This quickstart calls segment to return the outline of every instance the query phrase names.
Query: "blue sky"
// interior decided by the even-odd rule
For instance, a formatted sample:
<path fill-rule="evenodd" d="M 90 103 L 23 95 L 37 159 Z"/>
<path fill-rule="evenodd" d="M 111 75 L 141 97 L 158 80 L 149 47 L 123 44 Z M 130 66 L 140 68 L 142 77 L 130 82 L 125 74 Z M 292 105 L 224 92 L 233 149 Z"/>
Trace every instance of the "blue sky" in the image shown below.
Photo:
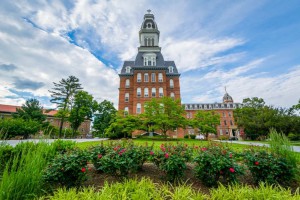
<path fill-rule="evenodd" d="M 51 107 L 49 89 L 53 88 L 53 83 L 72 75 L 78 76 L 85 90 L 89 92 L 99 101 L 107 99 L 117 105 L 119 81 L 118 73 L 125 60 L 134 60 L 137 53 L 138 41 L 138 32 L 147 9 L 151 9 L 154 15 L 160 31 L 160 44 L 165 60 L 174 60 L 181 74 L 181 94 L 183 103 L 205 103 L 220 102 L 224 93 L 224 86 L 236 102 L 241 102 L 244 98 L 257 96 L 265 99 L 266 103 L 276 106 L 289 107 L 297 103 L 300 97 L 300 2 L 296 0 L 283 1 L 275 0 L 212 1 L 156 0 L 152 1 L 140 0 L 116 0 L 112 1 L 98 0 L 89 0 L 72 1 L 54 0 L 50 1 L 34 0 L 18 2 L 6 0 L 0 2 L 0 103 L 20 105 L 28 98 L 34 97 L 40 100 L 45 107 Z"/>

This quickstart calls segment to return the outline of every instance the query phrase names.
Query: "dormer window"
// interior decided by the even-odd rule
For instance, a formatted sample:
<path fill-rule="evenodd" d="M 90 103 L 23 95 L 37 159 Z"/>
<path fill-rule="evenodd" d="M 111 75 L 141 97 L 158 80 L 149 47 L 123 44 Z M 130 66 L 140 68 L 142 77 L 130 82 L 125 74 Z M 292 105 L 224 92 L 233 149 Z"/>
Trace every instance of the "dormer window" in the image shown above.
<path fill-rule="evenodd" d="M 156 54 L 154 53 L 147 53 L 143 55 L 144 61 L 144 66 L 156 66 Z"/>
<path fill-rule="evenodd" d="M 169 73 L 173 73 L 174 71 L 174 67 L 173 66 L 169 66 L 168 69 L 169 69 Z"/>
<path fill-rule="evenodd" d="M 126 73 L 130 73 L 131 67 L 130 66 L 126 66 Z"/>

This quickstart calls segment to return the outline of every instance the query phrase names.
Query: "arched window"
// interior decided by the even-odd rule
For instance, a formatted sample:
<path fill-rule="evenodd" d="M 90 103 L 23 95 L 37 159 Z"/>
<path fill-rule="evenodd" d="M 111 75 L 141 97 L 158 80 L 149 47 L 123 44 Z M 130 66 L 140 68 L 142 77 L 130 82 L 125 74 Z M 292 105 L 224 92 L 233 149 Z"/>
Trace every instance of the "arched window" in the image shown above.
<path fill-rule="evenodd" d="M 126 66 L 126 73 L 130 73 L 131 67 L 130 66 Z"/>
<path fill-rule="evenodd" d="M 163 88 L 160 87 L 159 90 L 159 97 L 163 97 Z"/>
<path fill-rule="evenodd" d="M 144 97 L 149 97 L 149 92 L 148 88 L 144 88 Z"/>
<path fill-rule="evenodd" d="M 156 97 L 156 88 L 152 88 L 152 97 Z"/>
<path fill-rule="evenodd" d="M 149 77 L 148 73 L 145 73 L 144 76 L 144 82 L 149 82 Z"/>
<path fill-rule="evenodd" d="M 154 38 L 151 39 L 152 43 L 152 46 L 154 46 Z"/>
<path fill-rule="evenodd" d="M 129 102 L 129 93 L 125 93 L 125 102 Z"/>
<path fill-rule="evenodd" d="M 171 91 L 170 97 L 173 99 L 175 99 L 175 94 L 172 92 Z"/>
<path fill-rule="evenodd" d="M 151 82 L 156 82 L 156 75 L 157 74 L 153 73 L 151 75 Z"/>
<path fill-rule="evenodd" d="M 141 97 L 141 88 L 137 88 L 137 97 Z"/>
<path fill-rule="evenodd" d="M 137 103 L 136 112 L 138 114 L 142 113 L 141 112 L 141 104 L 139 103 Z"/>
<path fill-rule="evenodd" d="M 137 73 L 137 82 L 141 82 L 141 73 Z"/>
<path fill-rule="evenodd" d="M 170 79 L 170 88 L 174 88 L 174 83 L 173 79 Z"/>
<path fill-rule="evenodd" d="M 173 73 L 174 71 L 174 67 L 173 66 L 169 66 L 168 69 L 169 69 L 169 73 Z"/>
<path fill-rule="evenodd" d="M 128 79 L 126 79 L 125 84 L 125 88 L 129 88 L 130 86 L 130 80 Z"/>
<path fill-rule="evenodd" d="M 158 80 L 159 82 L 163 82 L 163 75 L 164 74 L 160 73 L 158 75 Z"/>

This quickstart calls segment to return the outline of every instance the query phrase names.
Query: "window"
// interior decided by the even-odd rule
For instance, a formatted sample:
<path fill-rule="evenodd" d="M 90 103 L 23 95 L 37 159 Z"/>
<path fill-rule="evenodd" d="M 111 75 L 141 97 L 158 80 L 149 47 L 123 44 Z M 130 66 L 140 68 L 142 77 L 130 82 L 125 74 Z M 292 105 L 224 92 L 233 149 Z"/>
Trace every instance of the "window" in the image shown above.
<path fill-rule="evenodd" d="M 144 62 L 144 66 L 156 66 L 156 54 L 154 53 L 145 53 L 143 56 Z"/>
<path fill-rule="evenodd" d="M 126 79 L 125 84 L 125 88 L 129 88 L 130 86 L 130 80 L 128 79 Z"/>
<path fill-rule="evenodd" d="M 137 73 L 137 82 L 141 82 L 141 73 Z"/>
<path fill-rule="evenodd" d="M 175 96 L 173 92 L 171 92 L 170 96 L 174 101 L 175 97 Z"/>
<path fill-rule="evenodd" d="M 124 110 L 124 116 L 128 115 L 129 114 L 129 110 L 128 107 L 125 107 Z"/>
<path fill-rule="evenodd" d="M 138 114 L 142 113 L 141 112 L 141 104 L 139 103 L 137 103 L 136 112 Z"/>
<path fill-rule="evenodd" d="M 225 112 L 223 112 L 223 117 L 225 117 Z"/>
<path fill-rule="evenodd" d="M 147 66 L 148 61 L 147 63 L 148 59 L 146 58 L 144 58 L 144 66 Z"/>
<path fill-rule="evenodd" d="M 173 79 L 170 79 L 170 88 L 174 88 L 174 83 Z"/>
<path fill-rule="evenodd" d="M 231 112 L 228 112 L 228 116 L 231 117 Z"/>
<path fill-rule="evenodd" d="M 152 97 L 156 97 L 156 88 L 152 88 Z"/>
<path fill-rule="evenodd" d="M 223 135 L 223 132 L 221 128 L 219 131 L 220 136 L 221 135 Z"/>
<path fill-rule="evenodd" d="M 233 122 L 234 121 L 230 120 L 230 125 L 233 126 Z"/>
<path fill-rule="evenodd" d="M 141 88 L 137 88 L 137 97 L 141 97 Z"/>
<path fill-rule="evenodd" d="M 156 82 L 156 75 L 157 74 L 153 73 L 151 75 L 151 82 Z"/>
<path fill-rule="evenodd" d="M 125 93 L 125 102 L 129 102 L 129 93 Z"/>
<path fill-rule="evenodd" d="M 149 97 L 149 92 L 148 88 L 144 88 L 144 97 Z"/>
<path fill-rule="evenodd" d="M 128 66 L 126 68 L 126 73 L 130 73 L 131 68 L 132 67 Z"/>
<path fill-rule="evenodd" d="M 169 69 L 169 73 L 173 73 L 174 71 L 174 67 L 173 66 L 169 66 L 168 69 Z"/>
<path fill-rule="evenodd" d="M 149 77 L 148 73 L 145 73 L 144 76 L 144 82 L 149 82 Z"/>
<path fill-rule="evenodd" d="M 160 73 L 158 75 L 158 80 L 159 82 L 163 82 L 163 75 L 164 74 Z"/>
<path fill-rule="evenodd" d="M 224 124 L 226 127 L 227 123 L 226 120 L 224 120 Z"/>
<path fill-rule="evenodd" d="M 227 136 L 229 132 L 227 128 L 226 131 Z"/>
<path fill-rule="evenodd" d="M 159 97 L 163 97 L 163 88 L 159 88 Z"/>

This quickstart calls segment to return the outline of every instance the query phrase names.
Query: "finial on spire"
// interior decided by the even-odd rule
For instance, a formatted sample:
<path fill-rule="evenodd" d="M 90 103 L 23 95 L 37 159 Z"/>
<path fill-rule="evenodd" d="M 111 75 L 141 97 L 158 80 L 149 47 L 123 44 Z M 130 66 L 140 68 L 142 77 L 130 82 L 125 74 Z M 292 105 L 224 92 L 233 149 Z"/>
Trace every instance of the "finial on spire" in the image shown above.
<path fill-rule="evenodd" d="M 227 93 L 226 86 L 224 87 L 225 89 L 225 93 Z"/>
<path fill-rule="evenodd" d="M 151 10 L 149 9 L 147 11 L 149 15 L 151 12 Z"/>

